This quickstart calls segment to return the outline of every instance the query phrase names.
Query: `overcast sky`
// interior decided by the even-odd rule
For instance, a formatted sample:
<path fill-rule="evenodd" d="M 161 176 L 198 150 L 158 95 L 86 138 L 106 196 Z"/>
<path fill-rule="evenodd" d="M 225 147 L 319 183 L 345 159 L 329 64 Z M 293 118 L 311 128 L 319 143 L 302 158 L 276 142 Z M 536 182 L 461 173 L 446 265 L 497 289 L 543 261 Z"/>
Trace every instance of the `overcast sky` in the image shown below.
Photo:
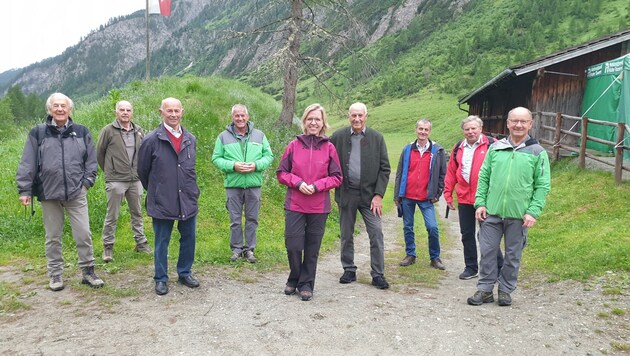
<path fill-rule="evenodd" d="M 0 56 L 0 73 L 13 68 L 20 68 L 47 58 L 61 54 L 66 48 L 76 44 L 91 31 L 106 23 L 110 18 L 130 14 L 138 10 L 145 9 L 146 0 L 2 0 L 4 13 L 0 22 L 0 37 L 2 41 L 3 52 Z"/>

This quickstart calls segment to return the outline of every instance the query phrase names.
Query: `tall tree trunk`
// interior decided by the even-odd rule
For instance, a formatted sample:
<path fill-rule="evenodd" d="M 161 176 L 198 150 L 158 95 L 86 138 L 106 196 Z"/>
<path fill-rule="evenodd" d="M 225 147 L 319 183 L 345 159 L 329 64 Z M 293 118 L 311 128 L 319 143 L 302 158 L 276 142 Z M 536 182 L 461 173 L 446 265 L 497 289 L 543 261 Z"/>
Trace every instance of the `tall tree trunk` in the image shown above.
<path fill-rule="evenodd" d="M 288 46 L 288 50 L 286 54 L 285 61 L 284 88 L 282 100 L 282 111 L 278 123 L 290 125 L 293 119 L 296 105 L 296 94 L 298 79 L 298 64 L 301 35 L 301 29 L 303 2 L 304 0 L 291 0 L 291 17 L 288 24 L 289 28 L 289 33 L 287 42 Z"/>

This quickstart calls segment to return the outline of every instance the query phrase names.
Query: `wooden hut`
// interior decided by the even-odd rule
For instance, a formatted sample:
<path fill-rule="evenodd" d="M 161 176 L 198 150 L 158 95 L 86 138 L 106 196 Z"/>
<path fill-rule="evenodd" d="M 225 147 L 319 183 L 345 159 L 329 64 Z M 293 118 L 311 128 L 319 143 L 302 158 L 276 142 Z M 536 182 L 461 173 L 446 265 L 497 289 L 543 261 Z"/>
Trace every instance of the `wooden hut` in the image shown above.
<path fill-rule="evenodd" d="M 533 112 L 558 112 L 579 117 L 586 79 L 585 72 L 587 67 L 630 53 L 630 29 L 554 53 L 531 61 L 507 68 L 482 86 L 474 90 L 460 99 L 457 104 L 468 104 L 469 115 L 478 115 L 484 122 L 484 132 L 499 135 L 507 135 L 506 120 L 508 111 L 517 106 L 527 107 Z M 540 124 L 538 121 L 535 125 L 533 135 L 537 136 L 536 126 Z M 538 137 L 550 139 L 553 137 Z"/>

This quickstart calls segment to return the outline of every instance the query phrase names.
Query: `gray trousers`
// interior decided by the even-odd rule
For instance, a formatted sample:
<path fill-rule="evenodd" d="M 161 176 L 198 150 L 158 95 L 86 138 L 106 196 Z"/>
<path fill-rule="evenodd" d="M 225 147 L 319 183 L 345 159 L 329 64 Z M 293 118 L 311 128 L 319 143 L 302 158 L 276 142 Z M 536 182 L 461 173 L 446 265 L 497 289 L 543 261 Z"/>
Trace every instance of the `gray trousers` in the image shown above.
<path fill-rule="evenodd" d="M 498 280 L 498 289 L 503 292 L 512 293 L 516 288 L 522 253 L 524 247 L 526 246 L 528 229 L 522 226 L 524 220 L 520 219 L 503 219 L 497 216 L 492 215 L 488 215 L 485 221 L 480 223 L 479 236 L 479 248 L 481 256 L 479 267 L 479 277 L 477 285 L 478 290 L 486 292 L 492 292 L 495 284 Z M 499 272 L 497 264 L 497 254 L 499 250 L 501 239 L 504 235 L 505 239 L 505 250 L 503 266 Z"/>
<path fill-rule="evenodd" d="M 132 229 L 136 243 L 137 244 L 148 242 L 144 230 L 141 203 L 143 188 L 140 181 L 134 181 L 132 182 L 106 182 L 107 208 L 107 212 L 104 222 L 102 235 L 103 245 L 113 245 L 115 242 L 115 237 L 117 228 L 117 224 L 123 199 L 126 199 L 130 214 Z"/>
<path fill-rule="evenodd" d="M 256 232 L 258 225 L 258 217 L 261 199 L 261 187 L 255 188 L 226 188 L 226 208 L 228 211 L 230 219 L 230 247 L 233 253 L 241 253 L 248 250 L 254 251 L 256 244 Z M 243 212 L 245 216 L 245 227 L 243 232 L 242 222 Z M 243 234 L 245 237 L 245 246 L 243 243 Z"/>
<path fill-rule="evenodd" d="M 78 198 L 71 200 L 53 200 L 41 201 L 43 219 L 46 236 L 45 249 L 47 260 L 47 268 L 49 276 L 61 275 L 63 272 L 64 263 L 62 247 L 62 236 L 64 225 L 64 209 L 70 221 L 73 237 L 77 246 L 78 256 L 78 267 L 83 268 L 93 266 L 94 262 L 92 239 L 90 229 L 87 200 L 87 189 L 84 187 Z"/>
<path fill-rule="evenodd" d="M 371 277 L 384 276 L 384 244 L 381 221 L 380 217 L 373 214 L 369 207 L 360 206 L 360 195 L 351 193 L 344 195 L 344 202 L 343 207 L 340 207 L 340 240 L 341 264 L 345 271 L 349 271 L 356 272 L 357 268 L 354 262 L 354 245 L 353 236 L 357 215 L 357 210 L 362 215 L 370 241 Z"/>

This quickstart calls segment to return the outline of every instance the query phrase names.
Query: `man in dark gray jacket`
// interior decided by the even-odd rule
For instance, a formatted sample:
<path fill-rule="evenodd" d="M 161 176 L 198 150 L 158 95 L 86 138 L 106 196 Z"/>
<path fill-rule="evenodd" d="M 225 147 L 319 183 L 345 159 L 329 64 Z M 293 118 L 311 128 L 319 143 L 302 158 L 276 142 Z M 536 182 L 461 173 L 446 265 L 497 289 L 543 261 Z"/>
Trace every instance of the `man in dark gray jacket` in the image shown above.
<path fill-rule="evenodd" d="M 199 281 L 193 277 L 191 270 L 194 259 L 196 236 L 196 218 L 198 211 L 199 190 L 196 179 L 196 138 L 180 125 L 184 109 L 180 101 L 174 98 L 167 98 L 162 101 L 160 112 L 164 123 L 147 135 L 140 146 L 137 171 L 143 186 L 147 191 L 146 208 L 148 215 L 152 217 L 155 240 L 154 258 L 155 272 L 154 278 L 156 295 L 168 294 L 168 248 L 174 223 L 178 220 L 178 230 L 181 236 L 179 254 L 177 265 L 178 281 L 189 288 L 199 287 Z"/>
<path fill-rule="evenodd" d="M 356 273 L 357 267 L 354 263 L 354 243 L 353 234 L 358 211 L 363 218 L 370 242 L 371 273 L 372 285 L 379 289 L 388 289 L 389 285 L 384 276 L 384 244 L 381 221 L 382 213 L 382 199 L 385 193 L 389 179 L 390 168 L 386 145 L 382 134 L 373 129 L 366 127 L 368 112 L 365 103 L 354 103 L 349 108 L 348 117 L 350 125 L 339 129 L 332 134 L 331 140 L 337 151 L 343 174 L 343 182 L 341 186 L 335 189 L 335 199 L 339 207 L 340 221 L 340 239 L 341 261 L 344 272 L 338 281 L 343 284 L 348 284 L 356 280 Z"/>
<path fill-rule="evenodd" d="M 130 214 L 133 233 L 136 243 L 135 252 L 152 253 L 144 232 L 141 204 L 143 189 L 137 173 L 138 152 L 143 136 L 142 128 L 133 122 L 133 108 L 131 103 L 127 101 L 119 101 L 115 106 L 116 121 L 104 127 L 100 134 L 97 146 L 97 160 L 99 165 L 104 172 L 107 198 L 107 213 L 104 220 L 102 236 L 103 244 L 103 261 L 108 262 L 112 261 L 118 219 L 123 199 L 126 199 Z"/>
<path fill-rule="evenodd" d="M 21 204 L 26 205 L 32 204 L 32 196 L 37 196 L 41 202 L 46 238 L 46 247 L 47 267 L 50 280 L 49 286 L 51 290 L 58 291 L 64 288 L 62 276 L 64 265 L 62 250 L 62 236 L 64 224 L 64 211 L 68 216 L 71 224 L 73 237 L 76 243 L 78 252 L 78 263 L 83 275 L 82 283 L 95 288 L 101 287 L 105 284 L 94 272 L 94 262 L 92 240 L 90 229 L 87 200 L 87 190 L 94 185 L 97 172 L 97 165 L 95 151 L 91 135 L 86 127 L 74 123 L 70 117 L 74 107 L 73 101 L 62 93 L 54 93 L 46 100 L 46 108 L 49 115 L 45 124 L 39 124 L 31 130 L 27 139 L 16 177 Z"/>

